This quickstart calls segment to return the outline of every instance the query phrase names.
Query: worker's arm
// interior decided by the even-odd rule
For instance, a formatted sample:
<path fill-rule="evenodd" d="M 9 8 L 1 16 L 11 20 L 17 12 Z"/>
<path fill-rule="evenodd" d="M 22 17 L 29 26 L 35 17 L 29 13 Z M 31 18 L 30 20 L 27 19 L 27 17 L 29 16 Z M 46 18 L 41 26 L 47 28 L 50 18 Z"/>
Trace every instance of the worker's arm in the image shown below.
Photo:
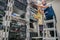
<path fill-rule="evenodd" d="M 44 8 L 48 8 L 50 6 L 44 6 L 42 5 L 39 7 Z"/>

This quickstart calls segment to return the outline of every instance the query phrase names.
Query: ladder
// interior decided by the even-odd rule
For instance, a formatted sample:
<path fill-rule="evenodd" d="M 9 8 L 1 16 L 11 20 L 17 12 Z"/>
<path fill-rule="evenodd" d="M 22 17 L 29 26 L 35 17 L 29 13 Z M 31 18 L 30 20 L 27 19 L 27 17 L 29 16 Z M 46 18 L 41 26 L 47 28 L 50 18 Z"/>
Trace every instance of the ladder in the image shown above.
<path fill-rule="evenodd" d="M 41 40 L 55 40 L 59 38 L 56 36 L 56 24 L 54 16 L 52 20 L 45 20 L 44 23 L 43 34 L 43 36 L 41 37 L 32 37 L 32 39 L 36 39 L 37 40 L 41 38 L 43 39 Z M 53 26 L 55 27 L 52 28 L 48 28 L 47 23 L 50 23 L 53 22 Z M 54 31 L 54 37 L 51 37 L 50 31 Z M 39 30 L 38 29 L 38 31 L 39 31 Z"/>
<path fill-rule="evenodd" d="M 57 36 L 56 38 L 56 24 L 54 16 L 53 15 L 53 19 L 50 20 L 46 20 L 44 21 L 45 27 L 43 30 L 43 33 L 45 30 L 46 35 L 46 37 L 44 33 L 43 35 L 43 39 L 48 40 L 56 40 Z M 48 28 L 47 23 L 53 23 L 53 27 L 52 28 Z M 51 36 L 50 31 L 53 31 L 54 33 L 54 37 Z"/>
<path fill-rule="evenodd" d="M 27 6 L 26 11 L 27 11 L 25 16 L 27 21 L 29 22 L 29 23 L 26 24 L 27 25 L 26 34 L 26 39 L 24 40 L 30 40 L 30 30 L 29 32 L 30 25 L 29 25 L 30 22 L 29 19 L 30 14 L 29 9 L 30 9 L 29 0 L 27 0 L 28 5 Z"/>
<path fill-rule="evenodd" d="M 8 0 L 7 9 L 5 12 L 6 13 L 3 21 L 3 25 L 5 26 L 5 34 L 4 32 L 5 36 L 4 34 L 4 40 L 8 40 L 8 36 L 7 35 L 9 35 L 9 31 L 8 29 L 10 26 L 11 19 L 11 15 L 13 11 L 13 7 L 14 1 L 12 0 Z M 8 31 L 7 32 L 7 30 L 8 30 Z M 8 34 L 7 34 L 7 33 L 8 33 Z"/>

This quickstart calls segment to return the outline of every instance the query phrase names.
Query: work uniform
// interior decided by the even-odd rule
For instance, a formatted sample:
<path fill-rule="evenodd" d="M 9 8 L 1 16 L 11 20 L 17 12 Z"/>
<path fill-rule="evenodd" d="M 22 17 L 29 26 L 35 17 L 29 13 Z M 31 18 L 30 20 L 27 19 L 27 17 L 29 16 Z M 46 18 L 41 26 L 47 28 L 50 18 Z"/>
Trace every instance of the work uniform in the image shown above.
<path fill-rule="evenodd" d="M 41 12 L 40 13 L 40 9 L 39 8 L 37 14 L 34 14 L 34 18 L 38 20 L 38 23 L 40 31 L 44 30 L 43 29 L 43 16 Z"/>

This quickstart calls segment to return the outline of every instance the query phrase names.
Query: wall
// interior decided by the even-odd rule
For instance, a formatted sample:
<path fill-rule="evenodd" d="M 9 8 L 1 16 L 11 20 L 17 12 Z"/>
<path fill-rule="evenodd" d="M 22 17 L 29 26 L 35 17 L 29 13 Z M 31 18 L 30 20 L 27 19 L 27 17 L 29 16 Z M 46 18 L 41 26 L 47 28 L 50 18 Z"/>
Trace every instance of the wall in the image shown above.
<path fill-rule="evenodd" d="M 56 14 L 57 20 L 57 30 L 60 37 L 60 0 L 56 0 L 52 3 L 53 7 L 53 8 Z"/>

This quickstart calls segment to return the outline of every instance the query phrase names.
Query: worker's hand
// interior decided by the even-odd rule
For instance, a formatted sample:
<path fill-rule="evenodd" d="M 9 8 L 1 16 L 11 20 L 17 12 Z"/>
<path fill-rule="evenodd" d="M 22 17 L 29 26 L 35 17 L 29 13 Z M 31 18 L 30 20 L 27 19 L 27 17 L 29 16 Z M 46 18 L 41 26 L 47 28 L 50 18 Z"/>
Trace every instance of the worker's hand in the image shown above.
<path fill-rule="evenodd" d="M 44 6 L 42 5 L 39 7 L 44 8 L 48 8 L 50 6 Z"/>
<path fill-rule="evenodd" d="M 44 15 L 44 11 L 42 10 L 40 10 L 41 14 Z"/>

